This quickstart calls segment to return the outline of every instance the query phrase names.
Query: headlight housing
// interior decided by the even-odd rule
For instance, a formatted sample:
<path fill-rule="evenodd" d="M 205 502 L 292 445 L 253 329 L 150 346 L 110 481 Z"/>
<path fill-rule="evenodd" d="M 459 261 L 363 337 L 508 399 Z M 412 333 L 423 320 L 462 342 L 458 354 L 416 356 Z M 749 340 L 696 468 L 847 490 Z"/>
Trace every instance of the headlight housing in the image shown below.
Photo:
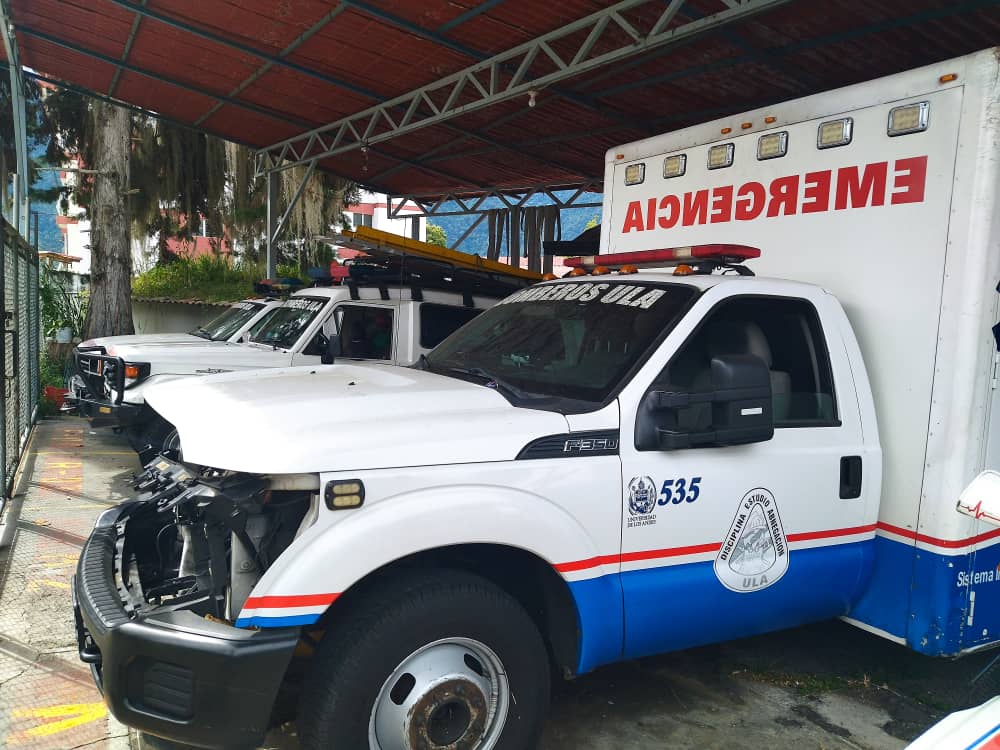
<path fill-rule="evenodd" d="M 131 362 L 124 362 L 124 384 L 125 388 L 132 386 L 143 380 L 150 375 L 151 368 L 150 363 L 142 362 L 135 363 Z"/>

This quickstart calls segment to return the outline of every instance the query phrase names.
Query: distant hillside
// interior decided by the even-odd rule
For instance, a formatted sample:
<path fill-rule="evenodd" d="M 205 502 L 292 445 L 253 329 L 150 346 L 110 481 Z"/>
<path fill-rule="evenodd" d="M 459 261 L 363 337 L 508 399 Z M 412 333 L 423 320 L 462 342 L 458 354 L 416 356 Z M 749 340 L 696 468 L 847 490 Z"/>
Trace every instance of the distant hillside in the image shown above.
<path fill-rule="evenodd" d="M 600 206 L 589 208 L 567 209 L 562 211 L 561 218 L 562 228 L 561 239 L 573 239 L 583 232 L 588 222 L 595 218 L 600 223 L 601 211 Z M 429 218 L 428 222 L 441 226 L 446 233 L 449 247 L 457 240 L 475 220 L 477 216 L 443 216 Z M 484 256 L 488 246 L 488 223 L 485 219 L 462 244 L 459 249 L 466 252 Z M 527 205 L 544 205 L 548 203 L 547 196 L 539 195 L 527 200 Z M 483 208 L 499 208 L 504 206 L 498 199 L 485 202 Z M 601 194 L 590 194 L 589 200 L 596 202 L 601 200 Z M 446 210 L 455 206 L 445 203 Z M 560 196 L 567 196 L 572 193 L 564 193 Z"/>
<path fill-rule="evenodd" d="M 56 223 L 57 203 L 47 203 L 31 202 L 30 211 L 38 213 L 39 229 L 39 249 L 45 251 L 63 252 L 64 247 L 62 235 Z M 43 171 L 38 173 L 38 178 L 33 186 L 38 189 L 42 189 L 59 186 L 59 172 L 53 171 Z M 38 160 L 44 156 L 45 148 L 41 145 L 37 145 L 32 151 L 31 157 Z M 34 224 L 30 223 L 31 232 L 30 239 L 34 239 Z"/>

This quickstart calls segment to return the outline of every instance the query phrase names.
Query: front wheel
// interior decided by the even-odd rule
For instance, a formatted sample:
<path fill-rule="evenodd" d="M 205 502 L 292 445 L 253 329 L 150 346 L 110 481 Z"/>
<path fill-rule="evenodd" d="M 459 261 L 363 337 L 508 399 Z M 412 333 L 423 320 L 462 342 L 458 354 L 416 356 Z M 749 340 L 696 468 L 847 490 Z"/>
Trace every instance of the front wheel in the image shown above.
<path fill-rule="evenodd" d="M 549 663 L 539 632 L 521 606 L 506 593 L 482 578 L 456 571 L 433 571 L 397 580 L 373 592 L 327 632 L 316 653 L 304 690 L 299 719 L 303 750 L 368 748 L 372 750 L 528 750 L 536 745 L 543 723 L 549 697 Z"/>
<path fill-rule="evenodd" d="M 176 428 L 170 423 L 158 415 L 154 415 L 150 420 L 130 430 L 129 438 L 133 448 L 138 454 L 140 461 L 144 466 L 161 454 L 165 454 L 176 459 L 182 458 L 179 436 Z"/>

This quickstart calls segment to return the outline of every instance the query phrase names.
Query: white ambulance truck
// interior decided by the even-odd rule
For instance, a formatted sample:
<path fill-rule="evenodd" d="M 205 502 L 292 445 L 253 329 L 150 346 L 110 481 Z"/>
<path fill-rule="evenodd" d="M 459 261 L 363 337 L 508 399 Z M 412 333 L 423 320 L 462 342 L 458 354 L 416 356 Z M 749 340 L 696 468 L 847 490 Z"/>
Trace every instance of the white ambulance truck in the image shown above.
<path fill-rule="evenodd" d="M 179 429 L 186 464 L 162 459 L 149 465 L 137 498 L 105 513 L 84 547 L 74 586 L 80 650 L 118 719 L 152 733 L 208 747 L 252 745 L 265 730 L 279 695 L 297 694 L 303 748 L 529 748 L 543 722 L 551 662 L 567 675 L 585 673 L 603 664 L 838 617 L 926 654 L 955 655 L 1000 643 L 1000 532 L 954 510 L 960 491 L 981 468 L 999 463 L 1000 429 L 995 423 L 1000 219 L 1000 70 L 995 49 L 889 77 L 611 149 L 607 159 L 601 253 L 572 261 L 575 275 L 519 291 L 459 329 L 412 368 L 350 365 L 225 374 L 148 389 L 147 401 Z M 291 403 L 308 405 L 309 419 L 288 420 Z"/>

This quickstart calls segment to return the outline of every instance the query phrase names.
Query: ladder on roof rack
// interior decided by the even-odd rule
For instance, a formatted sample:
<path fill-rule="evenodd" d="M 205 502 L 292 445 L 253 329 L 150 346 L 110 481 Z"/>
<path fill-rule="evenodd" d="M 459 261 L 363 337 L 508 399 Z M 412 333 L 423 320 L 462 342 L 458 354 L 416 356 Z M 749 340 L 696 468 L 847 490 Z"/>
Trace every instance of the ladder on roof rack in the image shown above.
<path fill-rule="evenodd" d="M 323 241 L 362 252 L 372 260 L 357 258 L 349 264 L 350 280 L 360 284 L 400 284 L 411 287 L 468 293 L 474 292 L 488 296 L 501 297 L 542 280 L 542 274 L 469 254 L 365 227 L 359 227 L 353 231 L 345 230 L 335 235 L 317 238 Z"/>

